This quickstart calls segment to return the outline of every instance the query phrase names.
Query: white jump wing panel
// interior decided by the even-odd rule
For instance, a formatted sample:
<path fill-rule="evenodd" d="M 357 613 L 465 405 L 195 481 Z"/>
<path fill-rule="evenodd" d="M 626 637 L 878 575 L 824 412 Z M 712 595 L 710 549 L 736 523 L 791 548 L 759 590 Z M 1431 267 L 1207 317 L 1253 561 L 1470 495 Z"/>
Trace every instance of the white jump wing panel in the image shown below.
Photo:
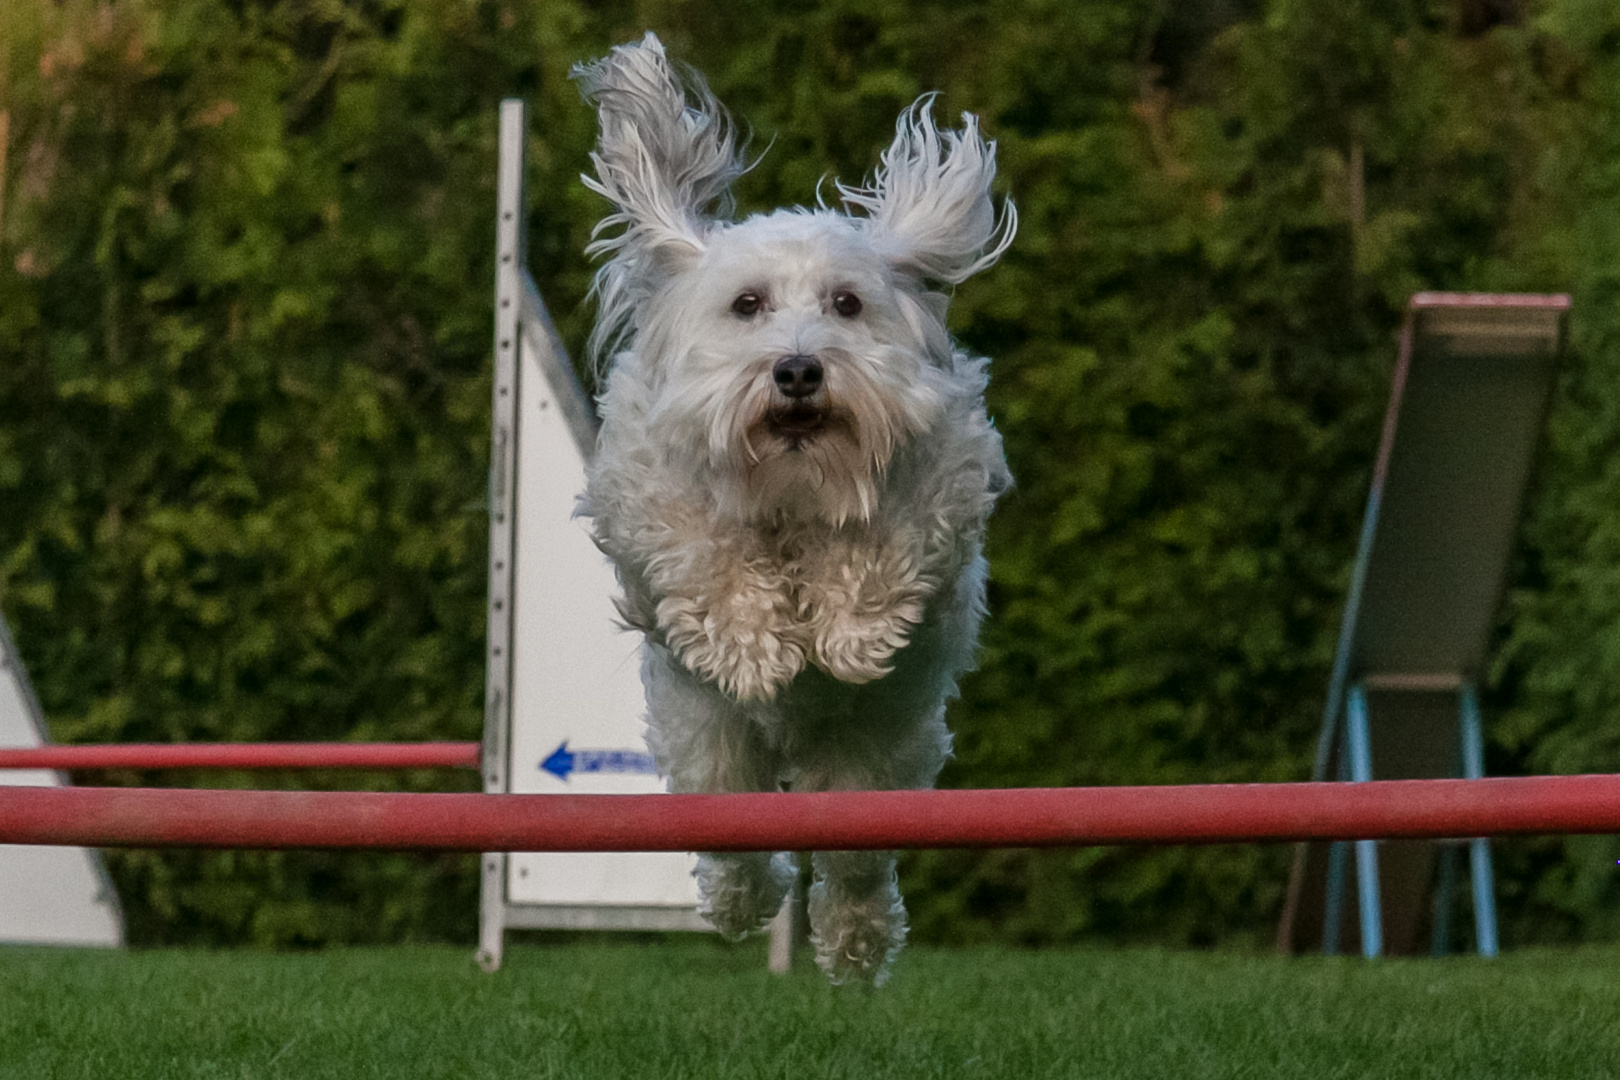
<path fill-rule="evenodd" d="M 122 943 L 123 931 L 118 902 L 95 852 L 81 848 L 0 844 L 0 942 L 89 946 L 117 946 Z M 42 721 L 8 631 L 0 621 L 0 747 L 35 747 L 44 743 Z M 55 786 L 63 782 L 55 772 L 44 770 L 0 770 L 0 785 Z"/>
<path fill-rule="evenodd" d="M 639 674 L 638 635 L 620 629 L 610 600 L 617 588 L 612 568 L 591 540 L 586 522 L 572 517 L 576 498 L 585 485 L 585 456 L 547 363 L 558 363 L 535 323 L 526 320 L 520 340 L 516 450 L 516 523 L 509 790 L 515 793 L 652 794 L 664 790 L 644 746 L 644 698 Z M 508 861 L 508 900 L 514 904 L 640 906 L 693 908 L 697 900 L 692 857 L 681 853 L 515 854 Z"/>

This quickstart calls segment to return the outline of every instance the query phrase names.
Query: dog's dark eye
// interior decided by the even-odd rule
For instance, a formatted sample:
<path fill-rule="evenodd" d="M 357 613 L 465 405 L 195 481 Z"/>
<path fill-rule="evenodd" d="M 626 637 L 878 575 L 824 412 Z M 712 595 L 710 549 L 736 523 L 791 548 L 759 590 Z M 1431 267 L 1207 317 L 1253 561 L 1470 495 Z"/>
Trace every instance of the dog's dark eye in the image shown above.
<path fill-rule="evenodd" d="M 834 294 L 832 301 L 833 308 L 838 314 L 847 318 L 857 316 L 861 311 L 863 306 L 859 297 L 852 292 L 846 291 L 841 291 Z"/>
<path fill-rule="evenodd" d="M 757 293 L 752 291 L 745 291 L 736 298 L 731 306 L 731 310 L 739 316 L 750 317 L 756 314 L 761 310 L 763 303 L 761 296 Z"/>

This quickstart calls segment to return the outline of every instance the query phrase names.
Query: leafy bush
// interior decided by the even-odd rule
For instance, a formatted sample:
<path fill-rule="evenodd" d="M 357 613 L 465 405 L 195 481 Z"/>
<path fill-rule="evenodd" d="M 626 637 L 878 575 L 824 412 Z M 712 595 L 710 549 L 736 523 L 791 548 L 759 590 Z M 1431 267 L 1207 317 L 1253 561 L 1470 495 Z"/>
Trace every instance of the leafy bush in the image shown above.
<path fill-rule="evenodd" d="M 650 27 L 699 69 L 769 149 L 740 191 L 744 210 L 812 200 L 823 177 L 869 172 L 900 108 L 926 89 L 984 117 L 1024 224 L 1004 264 L 960 288 L 952 315 L 959 336 L 995 359 L 991 401 L 1019 482 L 992 522 L 993 606 L 980 670 L 957 709 L 952 785 L 1284 780 L 1306 775 L 1402 305 L 1415 288 L 1573 291 L 1574 339 L 1491 680 L 1492 770 L 1613 770 L 1620 743 L 1620 543 L 1616 543 L 1620 241 L 1620 17 L 1583 0 L 1546 0 L 1493 27 L 1486 4 L 1226 0 L 1004 4 L 834 0 L 820 5 L 367 0 L 24 0 L 0 8 L 0 592 L 60 740 L 475 738 L 481 722 L 492 183 L 496 101 L 530 99 L 531 263 L 571 345 L 587 328 L 585 240 L 602 207 L 576 182 L 595 132 L 566 69 Z M 1287 852 L 1252 848 L 918 854 L 904 864 L 919 936 L 1037 942 L 1108 935 L 1197 943 L 1265 937 L 1277 916 Z M 471 859 L 115 852 L 112 863 L 138 940 L 288 943 L 470 936 L 477 879 Z M 1510 940 L 1615 935 L 1614 841 L 1502 844 L 1502 895 Z M 413 775 L 361 782 L 410 788 L 444 781 Z"/>

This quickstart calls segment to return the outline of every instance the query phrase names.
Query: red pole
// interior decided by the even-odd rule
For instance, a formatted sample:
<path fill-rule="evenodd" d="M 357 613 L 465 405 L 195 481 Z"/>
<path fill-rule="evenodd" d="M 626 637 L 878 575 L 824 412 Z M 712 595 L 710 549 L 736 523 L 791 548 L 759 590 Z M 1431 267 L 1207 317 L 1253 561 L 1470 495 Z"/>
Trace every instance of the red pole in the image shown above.
<path fill-rule="evenodd" d="M 23 748 L 0 748 L 0 770 L 21 769 L 79 770 L 136 769 L 145 770 L 207 768 L 252 770 L 326 768 L 381 770 L 417 768 L 480 768 L 480 745 L 475 742 L 366 743 L 325 742 L 321 743 L 216 743 L 61 745 Z"/>
<path fill-rule="evenodd" d="M 1314 839 L 1427 838 L 1525 834 L 1620 833 L 1620 775 L 1483 779 L 1143 787 L 710 795 L 499 795 L 0 787 L 0 843 L 119 847 L 300 848 L 458 851 L 795 850 L 1270 842 Z"/>

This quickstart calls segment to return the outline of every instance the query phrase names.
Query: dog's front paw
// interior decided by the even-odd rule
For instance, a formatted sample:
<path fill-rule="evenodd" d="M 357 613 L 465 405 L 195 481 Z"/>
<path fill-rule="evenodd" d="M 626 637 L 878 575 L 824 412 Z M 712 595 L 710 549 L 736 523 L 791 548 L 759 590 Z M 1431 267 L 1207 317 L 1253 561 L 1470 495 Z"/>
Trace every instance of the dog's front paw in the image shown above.
<path fill-rule="evenodd" d="M 805 593 L 812 631 L 811 662 L 839 681 L 856 684 L 874 681 L 892 672 L 894 655 L 907 644 L 913 628 L 922 621 L 933 583 L 917 574 L 916 562 L 904 548 L 863 563 L 853 557 Z"/>
<path fill-rule="evenodd" d="M 840 681 L 857 684 L 873 681 L 893 671 L 893 655 L 907 643 L 911 629 L 922 619 L 924 605 L 920 598 L 876 614 L 859 614 L 848 611 L 836 612 L 825 618 L 818 629 L 813 646 L 812 659 L 816 666 Z"/>
<path fill-rule="evenodd" d="M 657 606 L 657 619 L 668 645 L 684 666 L 738 701 L 768 700 L 804 669 L 805 649 L 792 633 L 793 626 L 784 609 L 786 603 L 773 593 L 744 592 L 722 597 L 710 603 L 678 597 L 667 597 Z"/>

